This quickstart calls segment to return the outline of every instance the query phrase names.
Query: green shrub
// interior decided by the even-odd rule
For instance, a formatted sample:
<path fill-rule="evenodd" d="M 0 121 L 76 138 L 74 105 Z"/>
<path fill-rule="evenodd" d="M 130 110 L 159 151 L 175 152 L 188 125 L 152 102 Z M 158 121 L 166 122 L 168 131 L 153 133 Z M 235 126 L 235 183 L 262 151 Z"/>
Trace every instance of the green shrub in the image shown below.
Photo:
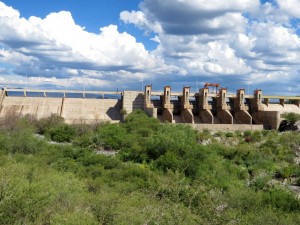
<path fill-rule="evenodd" d="M 53 129 L 64 124 L 64 118 L 55 114 L 51 114 L 51 116 L 47 118 L 42 118 L 36 122 L 35 126 L 37 127 L 37 132 L 40 134 L 45 134 L 51 129 Z"/>
<path fill-rule="evenodd" d="M 300 174 L 300 170 L 299 166 L 295 165 L 291 165 L 283 167 L 282 167 L 276 170 L 275 175 L 276 178 L 284 179 L 296 176 L 299 176 Z"/>
<path fill-rule="evenodd" d="M 300 114 L 295 113 L 291 112 L 289 113 L 285 113 L 280 116 L 284 118 L 289 122 L 294 123 L 300 120 Z"/>
<path fill-rule="evenodd" d="M 234 137 L 234 134 L 231 132 L 227 132 L 225 135 L 227 138 L 232 137 Z"/>
<path fill-rule="evenodd" d="M 148 116 L 143 110 L 135 110 L 127 116 L 124 122 L 125 127 L 129 133 L 136 133 L 143 137 L 147 137 L 151 135 L 153 132 L 157 130 L 160 125 L 160 121 L 156 119 Z"/>
<path fill-rule="evenodd" d="M 272 189 L 267 192 L 264 192 L 263 195 L 263 200 L 265 205 L 270 205 L 278 209 L 282 209 L 281 210 L 290 212 L 295 211 L 300 211 L 300 201 L 296 196 L 289 192 L 281 189 Z"/>
<path fill-rule="evenodd" d="M 75 136 L 75 130 L 72 126 L 65 124 L 63 124 L 56 127 L 52 128 L 48 131 L 48 132 L 52 141 L 59 142 L 71 142 L 71 141 Z"/>
<path fill-rule="evenodd" d="M 76 146 L 77 146 L 85 148 L 87 147 L 94 148 L 96 147 L 95 143 L 94 143 L 92 134 L 87 134 L 80 136 L 76 136 L 73 140 L 72 144 Z"/>
<path fill-rule="evenodd" d="M 126 129 L 122 126 L 118 124 L 104 124 L 98 128 L 97 132 L 94 137 L 94 142 L 96 146 L 105 148 L 106 149 L 114 150 L 118 150 L 123 147 L 126 141 L 127 135 Z"/>
<path fill-rule="evenodd" d="M 212 136 L 209 130 L 205 129 L 202 131 L 198 132 L 197 136 L 197 140 L 201 142 L 205 140 L 211 139 L 212 137 Z"/>
<path fill-rule="evenodd" d="M 250 185 L 255 191 L 264 190 L 268 187 L 269 181 L 271 180 L 270 177 L 269 177 L 265 175 L 261 175 L 257 177 L 256 177 L 251 181 L 251 185 Z"/>

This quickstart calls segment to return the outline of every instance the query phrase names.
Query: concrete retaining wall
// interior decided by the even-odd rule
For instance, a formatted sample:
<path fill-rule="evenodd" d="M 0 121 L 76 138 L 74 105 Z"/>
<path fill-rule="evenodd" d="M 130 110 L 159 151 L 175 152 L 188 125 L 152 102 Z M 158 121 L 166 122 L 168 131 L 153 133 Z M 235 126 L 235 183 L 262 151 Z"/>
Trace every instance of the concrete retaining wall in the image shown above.
<path fill-rule="evenodd" d="M 69 98 L 65 98 L 63 102 L 61 116 L 64 117 L 67 123 L 94 123 L 102 121 L 106 121 L 119 122 L 121 119 L 120 111 L 121 109 L 121 100 L 115 99 L 87 99 Z"/>
<path fill-rule="evenodd" d="M 265 126 L 261 125 L 257 125 L 241 124 L 188 124 L 191 125 L 194 129 L 199 130 L 207 129 L 213 131 L 238 131 L 255 130 L 263 130 Z"/>
<path fill-rule="evenodd" d="M 144 107 L 144 96 L 143 92 L 131 91 L 124 91 L 123 98 L 122 108 L 125 110 L 126 110 L 127 114 L 129 114 L 134 110 L 139 109 L 143 109 Z"/>
<path fill-rule="evenodd" d="M 290 104 L 286 104 L 283 106 L 279 104 L 273 104 L 265 105 L 267 104 L 262 104 L 263 108 L 264 111 L 259 111 L 251 114 L 255 123 L 260 124 L 265 124 L 269 125 L 272 129 L 278 129 L 280 124 L 283 119 L 281 116 L 282 114 L 291 112 L 295 113 L 300 114 L 300 108 L 296 105 Z"/>
<path fill-rule="evenodd" d="M 65 118 L 66 123 L 93 123 L 101 121 L 115 121 L 119 122 L 121 118 L 120 112 L 122 104 L 121 105 L 121 100 L 115 99 L 90 99 L 68 98 L 52 98 L 30 97 L 5 97 L 3 100 L 1 109 L 0 113 L 0 117 L 3 117 L 7 114 L 11 113 L 15 113 L 22 116 L 29 114 L 37 118 L 41 118 L 48 117 L 52 114 L 56 114 L 61 116 Z"/>
<path fill-rule="evenodd" d="M 60 115 L 62 102 L 62 98 L 51 98 L 29 97 L 11 97 L 7 96 L 3 98 L 1 110 L 0 113 L 0 117 L 2 117 L 9 113 L 15 113 L 18 115 L 25 116 L 23 115 L 29 114 L 38 118 L 41 118 L 50 116 L 51 114 L 55 114 Z"/>

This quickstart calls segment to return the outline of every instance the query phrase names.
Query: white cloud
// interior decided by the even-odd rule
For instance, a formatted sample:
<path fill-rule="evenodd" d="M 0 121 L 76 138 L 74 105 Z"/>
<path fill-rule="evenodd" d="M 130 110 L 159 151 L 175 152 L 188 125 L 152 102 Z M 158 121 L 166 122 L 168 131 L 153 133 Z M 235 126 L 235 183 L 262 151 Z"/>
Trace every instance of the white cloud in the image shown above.
<path fill-rule="evenodd" d="M 143 0 L 138 11 L 125 11 L 120 13 L 121 26 L 125 24 L 132 24 L 144 31 L 147 36 L 158 43 L 157 48 L 150 52 L 128 32 L 119 33 L 117 25 L 108 25 L 99 29 L 99 34 L 87 32 L 83 27 L 76 24 L 70 12 L 61 12 L 51 13 L 44 18 L 32 17 L 28 19 L 22 18 L 18 11 L 0 2 L 0 63 L 10 65 L 0 72 L 8 82 L 9 74 L 24 74 L 27 70 L 30 78 L 39 85 L 45 82 L 54 86 L 73 87 L 82 85 L 84 76 L 86 86 L 95 87 L 120 88 L 125 87 L 140 86 L 141 81 L 163 85 L 176 85 L 181 88 L 183 84 L 192 84 L 197 76 L 200 80 L 209 79 L 222 83 L 226 86 L 237 84 L 237 88 L 242 88 L 241 84 L 265 85 L 269 89 L 279 88 L 286 91 L 297 90 L 300 77 L 300 48 L 299 29 L 293 24 L 291 19 L 299 18 L 299 0 L 277 0 L 277 4 L 269 2 L 261 4 L 259 0 L 229 0 L 225 1 L 215 0 L 210 1 L 198 0 Z M 279 86 L 284 79 L 284 87 Z M 126 30 L 130 26 L 124 26 Z"/>
<path fill-rule="evenodd" d="M 149 24 L 160 24 L 164 32 L 168 34 L 184 35 L 199 34 L 213 34 L 211 35 L 240 31 L 244 25 L 244 18 L 241 14 L 247 11 L 255 11 L 259 6 L 259 0 L 236 0 L 224 1 L 214 0 L 210 1 L 198 0 L 188 0 L 184 1 L 178 0 L 166 0 L 162 1 L 158 0 L 144 0 L 141 5 L 142 12 L 144 13 L 144 18 L 146 18 L 147 22 L 142 22 Z M 141 21 L 131 19 L 131 22 L 136 24 Z M 136 17 L 135 12 L 132 12 L 131 17 Z"/>
<path fill-rule="evenodd" d="M 270 60 L 268 61 L 276 60 L 280 60 L 288 64 L 298 63 L 300 59 L 300 52 L 299 54 L 300 46 L 300 40 L 299 36 L 295 33 L 293 29 L 288 28 L 274 24 L 270 23 L 257 23 L 252 26 L 252 28 L 250 36 L 255 39 L 253 45 L 252 50 L 259 54 L 261 59 Z"/>
<path fill-rule="evenodd" d="M 236 74 L 241 75 L 249 73 L 251 71 L 250 67 L 248 67 L 243 59 L 236 56 L 235 51 L 231 48 L 230 48 L 228 44 L 225 44 L 221 42 L 212 42 L 208 44 L 210 48 L 207 55 L 208 55 L 209 61 L 205 63 L 204 67 L 207 72 L 212 73 L 225 75 L 228 74 Z"/>
<path fill-rule="evenodd" d="M 280 9 L 288 15 L 292 17 L 299 18 L 300 18 L 300 1 L 298 0 L 277 0 L 277 2 L 279 6 Z"/>
<path fill-rule="evenodd" d="M 158 22 L 151 23 L 150 21 L 146 19 L 145 14 L 141 11 L 135 11 L 127 12 L 129 11 L 124 11 L 120 13 L 120 18 L 123 22 L 128 24 L 129 23 L 135 24 L 139 28 L 151 31 L 158 33 L 162 32 L 162 28 Z"/>
<path fill-rule="evenodd" d="M 79 70 L 86 70 L 93 75 L 93 71 L 103 71 L 109 74 L 109 71 L 120 71 L 125 70 L 134 75 L 139 71 L 149 76 L 152 73 L 170 73 L 181 70 L 175 66 L 166 65 L 162 59 L 156 57 L 147 51 L 142 43 L 138 43 L 135 38 L 126 32 L 120 33 L 116 25 L 109 25 L 100 29 L 98 34 L 88 32 L 82 27 L 76 24 L 70 12 L 63 11 L 47 15 L 44 19 L 32 16 L 28 19 L 22 18 L 19 12 L 1 2 L 0 3 L 0 62 L 9 64 L 14 68 L 14 73 L 24 74 L 26 70 L 30 76 L 48 76 L 69 77 L 80 76 Z"/>
<path fill-rule="evenodd" d="M 298 63 L 300 59 L 299 36 L 294 25 L 290 23 L 290 19 L 299 15 L 298 0 L 278 0 L 278 5 L 268 2 L 262 4 L 257 0 L 220 1 L 216 0 L 209 1 L 199 0 L 143 0 L 139 12 L 127 12 L 121 13 L 121 19 L 126 23 L 131 23 L 144 30 L 150 30 L 156 33 L 155 39 L 159 44 L 154 53 L 159 57 L 164 58 L 167 63 L 179 66 L 187 71 L 185 75 L 192 81 L 196 75 L 205 79 L 209 78 L 223 82 L 227 82 L 230 85 L 234 83 L 246 84 L 250 81 L 255 84 L 268 84 L 266 88 L 276 88 L 279 84 L 280 79 L 285 79 L 287 86 L 292 87 L 299 82 L 300 67 Z M 174 80 L 181 79 L 176 76 Z M 153 28 L 153 24 L 159 29 Z M 288 88 L 291 90 L 296 88 Z"/>

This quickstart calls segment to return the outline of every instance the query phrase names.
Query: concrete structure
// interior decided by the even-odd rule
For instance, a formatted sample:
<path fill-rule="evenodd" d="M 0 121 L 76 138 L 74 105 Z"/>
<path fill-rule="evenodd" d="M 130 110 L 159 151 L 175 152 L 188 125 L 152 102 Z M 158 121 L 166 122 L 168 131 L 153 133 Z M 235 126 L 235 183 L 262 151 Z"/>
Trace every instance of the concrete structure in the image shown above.
<path fill-rule="evenodd" d="M 134 91 L 112 92 L 103 92 L 61 91 L 57 91 L 9 89 L 0 90 L 0 118 L 4 118 L 6 114 L 13 113 L 20 115 L 24 115 L 29 114 L 38 118 L 48 117 L 52 114 L 56 114 L 64 117 L 67 123 L 93 123 L 103 121 L 119 122 L 123 119 L 123 115 L 129 114 L 136 109 L 142 109 L 151 116 L 171 123 L 187 123 L 199 128 L 199 127 L 225 130 L 230 128 L 235 129 L 262 129 L 262 127 L 268 128 L 277 129 L 282 120 L 281 115 L 287 112 L 292 112 L 300 114 L 300 97 L 284 96 L 264 96 L 261 90 L 255 90 L 253 95 L 245 95 L 245 90 L 241 89 L 235 94 L 228 94 L 226 89 L 220 89 L 218 93 L 209 93 L 209 88 L 202 88 L 196 93 L 190 93 L 190 87 L 183 87 L 182 92 L 172 92 L 171 86 L 165 86 L 163 92 L 152 91 L 152 86 L 146 85 L 144 92 Z"/>
<path fill-rule="evenodd" d="M 193 107 L 193 106 L 190 102 L 190 87 L 185 87 L 184 86 L 182 95 L 180 99 L 181 105 L 181 114 L 182 122 L 187 123 L 194 123 L 194 116 L 192 111 Z"/>
<path fill-rule="evenodd" d="M 29 90 L 25 91 L 17 89 L 6 89 L 0 91 L 0 118 L 10 113 L 15 113 L 21 116 L 28 114 L 39 118 L 48 117 L 52 114 L 56 114 L 64 117 L 67 123 L 94 123 L 102 121 L 107 121 L 118 122 L 121 120 L 121 116 L 120 112 L 122 108 L 122 104 L 121 93 L 115 92 L 98 92 L 58 91 L 51 91 Z M 119 99 L 109 99 L 104 97 L 107 95 L 114 95 L 119 96 Z M 88 94 L 98 95 L 98 99 L 85 98 Z M 48 97 L 50 93 L 60 94 L 63 97 Z M 44 97 L 29 97 L 29 93 L 35 95 L 42 93 Z M 80 94 L 81 98 L 70 97 L 75 94 Z M 21 93 L 24 96 L 20 96 Z"/>
<path fill-rule="evenodd" d="M 208 99 L 209 89 L 207 88 L 203 88 L 199 90 L 199 95 L 198 99 L 199 105 L 199 116 L 201 119 L 201 123 L 213 124 L 214 122 L 214 117 L 211 110 L 212 110 L 212 106 L 213 105 L 209 104 L 209 97 Z"/>

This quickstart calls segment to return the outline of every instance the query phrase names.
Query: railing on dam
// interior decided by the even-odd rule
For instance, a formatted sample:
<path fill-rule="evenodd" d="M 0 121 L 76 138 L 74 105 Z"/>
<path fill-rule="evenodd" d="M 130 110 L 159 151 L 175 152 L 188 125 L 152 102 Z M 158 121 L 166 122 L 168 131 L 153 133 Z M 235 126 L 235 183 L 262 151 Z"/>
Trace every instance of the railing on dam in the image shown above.
<path fill-rule="evenodd" d="M 69 90 L 49 90 L 27 89 L 5 88 L 4 89 L 6 96 L 22 96 L 27 97 L 25 96 L 38 97 L 58 97 L 81 98 L 111 98 L 111 97 L 115 98 L 119 98 L 123 95 L 123 91 L 91 91 Z M 282 101 L 291 100 L 300 100 L 300 96 L 281 96 L 263 95 L 261 99 L 267 99 L 271 101 L 277 99 Z M 165 92 L 159 91 L 152 91 L 151 96 L 163 96 Z M 176 96 L 180 97 L 184 94 L 181 92 L 171 92 L 170 95 L 175 97 Z M 219 94 L 213 93 L 209 93 L 208 96 L 210 98 L 217 98 Z M 191 97 L 198 97 L 200 93 L 190 92 L 189 95 Z M 226 98 L 230 99 L 236 97 L 236 94 L 226 94 Z M 253 98 L 253 95 L 246 95 L 244 96 L 247 100 Z M 142 95 L 145 92 L 141 92 Z"/>
<path fill-rule="evenodd" d="M 7 96 L 16 96 L 21 97 L 19 96 L 28 97 L 54 97 L 75 98 L 88 98 L 105 99 L 109 98 L 110 99 L 120 99 L 123 93 L 124 92 L 116 91 L 89 91 L 67 90 L 47 90 L 25 89 L 16 89 L 4 88 L 5 94 Z"/>

